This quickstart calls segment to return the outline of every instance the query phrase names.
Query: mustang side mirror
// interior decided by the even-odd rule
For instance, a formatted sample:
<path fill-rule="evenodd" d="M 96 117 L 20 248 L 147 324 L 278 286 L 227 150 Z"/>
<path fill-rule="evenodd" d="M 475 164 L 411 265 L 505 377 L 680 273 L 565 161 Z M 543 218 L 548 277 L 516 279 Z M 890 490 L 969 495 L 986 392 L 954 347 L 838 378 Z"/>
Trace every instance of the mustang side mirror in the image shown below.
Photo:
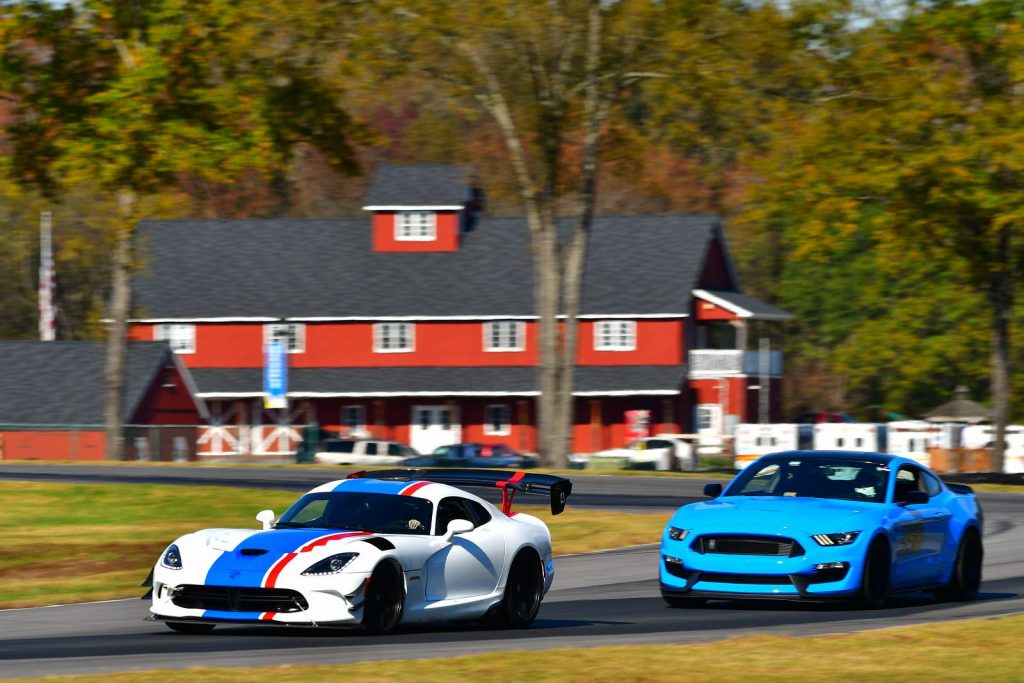
<path fill-rule="evenodd" d="M 272 526 L 275 520 L 275 515 L 273 511 L 269 509 L 258 512 L 256 516 L 257 521 L 261 522 L 263 530 L 269 530 Z"/>
<path fill-rule="evenodd" d="M 704 495 L 711 498 L 715 498 L 721 495 L 723 490 L 722 484 L 718 483 L 710 483 L 706 484 L 703 490 Z"/>
<path fill-rule="evenodd" d="M 464 519 L 454 519 L 449 522 L 444 538 L 445 541 L 450 541 L 454 535 L 463 534 L 471 531 L 476 527 L 471 521 Z"/>
<path fill-rule="evenodd" d="M 925 504 L 929 502 L 929 497 L 926 492 L 917 490 L 912 490 L 904 493 L 899 502 L 902 505 L 910 505 Z"/>

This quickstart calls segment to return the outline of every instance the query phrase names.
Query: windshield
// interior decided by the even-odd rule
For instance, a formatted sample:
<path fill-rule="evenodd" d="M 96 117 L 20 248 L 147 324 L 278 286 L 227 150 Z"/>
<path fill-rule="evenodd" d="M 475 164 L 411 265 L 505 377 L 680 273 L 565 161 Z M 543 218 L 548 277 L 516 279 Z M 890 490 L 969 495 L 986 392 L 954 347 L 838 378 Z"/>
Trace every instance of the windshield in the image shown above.
<path fill-rule="evenodd" d="M 820 459 L 786 459 L 778 458 L 764 461 L 746 468 L 729 488 L 727 495 L 760 496 L 811 497 L 868 502 L 883 502 L 890 468 L 883 464 L 852 460 Z"/>
<path fill-rule="evenodd" d="M 355 442 L 353 441 L 336 441 L 330 442 L 330 441 L 325 444 L 327 452 L 352 454 L 354 450 Z"/>
<path fill-rule="evenodd" d="M 430 533 L 433 505 L 430 501 L 415 497 L 390 494 L 351 492 L 324 492 L 306 494 L 284 512 L 275 528 L 313 528 L 336 529 L 382 533 L 426 535 Z"/>

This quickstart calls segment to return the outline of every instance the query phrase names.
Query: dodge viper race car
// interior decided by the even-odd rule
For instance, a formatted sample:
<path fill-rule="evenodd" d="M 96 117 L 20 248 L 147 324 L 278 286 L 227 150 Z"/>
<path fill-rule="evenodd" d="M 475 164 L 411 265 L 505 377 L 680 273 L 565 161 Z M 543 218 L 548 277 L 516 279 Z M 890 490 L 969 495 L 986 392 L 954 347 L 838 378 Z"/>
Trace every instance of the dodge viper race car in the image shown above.
<path fill-rule="evenodd" d="M 829 451 L 790 451 L 763 456 L 744 469 L 723 492 L 721 484 L 708 484 L 704 492 L 713 499 L 681 507 L 667 523 L 661 542 L 660 582 L 663 599 L 674 608 L 696 605 L 708 598 L 848 599 L 870 608 L 881 607 L 891 593 L 925 590 L 953 600 L 973 600 L 978 593 L 982 564 L 982 513 L 970 486 L 944 483 L 928 469 L 909 459 L 876 453 Z"/>
<path fill-rule="evenodd" d="M 510 510 L 516 492 L 547 494 L 553 515 L 563 511 L 572 483 L 563 477 L 519 472 L 453 469 L 449 470 L 390 470 L 360 473 L 317 487 L 297 500 L 274 524 L 273 511 L 263 511 L 257 516 L 265 530 L 208 529 L 182 536 L 169 545 L 156 564 L 151 575 L 151 620 L 165 622 L 173 631 L 202 634 L 219 623 L 341 627 L 361 625 L 373 633 L 391 632 L 400 624 L 479 619 L 512 627 L 527 627 L 533 620 L 554 576 L 551 540 L 547 526 L 535 517 Z M 502 509 L 455 486 L 496 486 L 502 493 Z"/>

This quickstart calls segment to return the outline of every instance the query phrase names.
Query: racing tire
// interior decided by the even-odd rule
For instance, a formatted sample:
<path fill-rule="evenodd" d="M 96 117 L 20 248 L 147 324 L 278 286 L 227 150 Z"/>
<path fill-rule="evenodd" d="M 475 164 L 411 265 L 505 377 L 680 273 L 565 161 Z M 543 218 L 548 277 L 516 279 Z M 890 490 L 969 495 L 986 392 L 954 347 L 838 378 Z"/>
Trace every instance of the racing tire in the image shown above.
<path fill-rule="evenodd" d="M 888 598 L 890 588 L 892 559 L 889 545 L 884 539 L 875 539 L 869 548 L 865 556 L 863 574 L 857 594 L 857 601 L 861 607 L 869 609 L 880 609 L 884 606 Z"/>
<path fill-rule="evenodd" d="M 975 529 L 969 529 L 965 533 L 960 542 L 950 582 L 936 593 L 941 600 L 961 602 L 976 600 L 979 591 L 981 580 L 983 557 L 983 549 L 980 537 Z"/>
<path fill-rule="evenodd" d="M 214 624 L 191 623 L 185 622 L 164 622 L 168 628 L 176 632 L 191 635 L 199 635 L 209 633 L 215 628 Z"/>
<path fill-rule="evenodd" d="M 523 550 L 516 556 L 510 569 L 503 598 L 496 615 L 503 627 L 520 629 L 529 627 L 535 619 L 540 607 L 543 590 L 543 576 L 539 557 L 533 550 Z"/>
<path fill-rule="evenodd" d="M 706 602 L 706 598 L 694 597 L 685 597 L 662 595 L 663 599 L 668 606 L 672 608 L 694 608 L 703 606 Z"/>
<path fill-rule="evenodd" d="M 395 631 L 400 623 L 404 611 L 405 591 L 402 571 L 392 562 L 383 562 L 376 567 L 371 575 L 366 590 L 363 619 L 363 625 L 368 632 L 377 635 L 389 634 Z"/>

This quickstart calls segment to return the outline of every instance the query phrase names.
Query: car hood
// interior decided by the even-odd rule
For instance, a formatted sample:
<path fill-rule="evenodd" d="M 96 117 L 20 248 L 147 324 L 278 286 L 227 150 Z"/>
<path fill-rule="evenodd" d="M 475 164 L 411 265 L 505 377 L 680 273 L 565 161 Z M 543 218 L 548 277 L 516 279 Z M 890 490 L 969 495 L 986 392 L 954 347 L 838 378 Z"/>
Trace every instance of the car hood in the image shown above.
<path fill-rule="evenodd" d="M 778 534 L 794 529 L 808 534 L 840 532 L 858 530 L 871 523 L 883 509 L 880 504 L 807 497 L 732 497 L 728 496 L 685 506 L 674 515 L 670 523 L 674 526 L 698 531 L 751 532 Z"/>

